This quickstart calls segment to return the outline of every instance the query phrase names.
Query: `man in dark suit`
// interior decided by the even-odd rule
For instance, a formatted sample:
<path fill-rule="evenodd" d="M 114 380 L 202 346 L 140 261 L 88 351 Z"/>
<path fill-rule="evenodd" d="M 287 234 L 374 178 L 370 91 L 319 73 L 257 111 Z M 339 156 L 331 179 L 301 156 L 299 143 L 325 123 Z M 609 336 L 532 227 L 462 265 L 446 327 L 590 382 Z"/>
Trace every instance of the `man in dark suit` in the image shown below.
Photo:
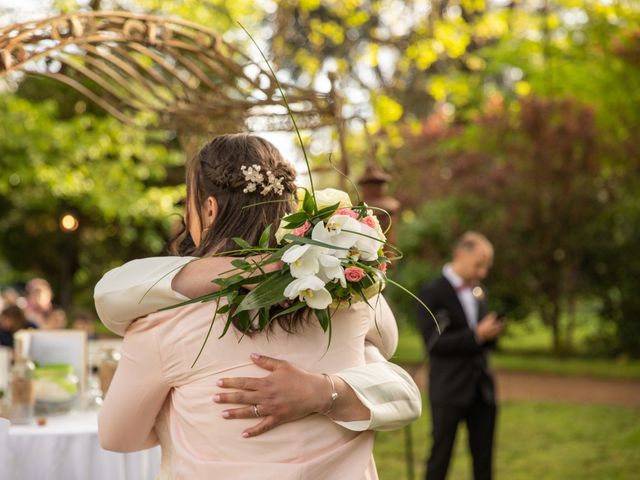
<path fill-rule="evenodd" d="M 444 480 L 446 476 L 459 422 L 464 421 L 467 426 L 475 480 L 487 480 L 492 478 L 493 441 L 496 416 L 496 405 L 493 375 L 488 366 L 488 350 L 502 330 L 504 323 L 493 313 L 488 313 L 488 305 L 485 292 L 479 283 L 488 273 L 493 261 L 493 247 L 486 237 L 474 232 L 467 232 L 454 245 L 452 262 L 444 266 L 442 275 L 422 288 L 420 298 L 436 314 L 441 332 L 440 334 L 432 318 L 420 311 L 418 324 L 430 357 L 429 394 L 432 416 L 432 448 L 427 465 L 426 480 Z"/>

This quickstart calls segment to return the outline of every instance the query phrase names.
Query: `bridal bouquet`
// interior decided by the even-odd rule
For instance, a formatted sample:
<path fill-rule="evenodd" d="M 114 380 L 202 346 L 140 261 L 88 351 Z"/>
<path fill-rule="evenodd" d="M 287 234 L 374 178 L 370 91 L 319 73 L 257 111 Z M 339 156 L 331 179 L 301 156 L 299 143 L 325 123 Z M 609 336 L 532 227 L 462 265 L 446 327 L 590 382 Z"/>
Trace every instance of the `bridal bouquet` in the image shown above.
<path fill-rule="evenodd" d="M 336 310 L 357 301 L 367 302 L 382 291 L 388 280 L 385 273 L 390 260 L 385 255 L 386 236 L 372 210 L 366 204 L 352 205 L 348 193 L 330 188 L 313 192 L 302 188 L 297 211 L 281 219 L 280 225 L 275 234 L 279 246 L 270 249 L 271 226 L 267 227 L 262 234 L 258 245 L 250 245 L 242 238 L 233 238 L 239 248 L 223 255 L 237 255 L 241 257 L 232 261 L 231 275 L 213 280 L 220 288 L 217 292 L 187 302 L 217 301 L 215 315 L 228 314 L 223 336 L 235 318 L 242 329 L 265 329 L 273 320 L 305 308 L 312 310 L 324 331 L 331 330 L 331 317 Z M 281 268 L 267 273 L 264 266 L 281 261 Z M 220 306 L 222 298 L 227 300 Z M 274 306 L 278 312 L 274 315 Z"/>

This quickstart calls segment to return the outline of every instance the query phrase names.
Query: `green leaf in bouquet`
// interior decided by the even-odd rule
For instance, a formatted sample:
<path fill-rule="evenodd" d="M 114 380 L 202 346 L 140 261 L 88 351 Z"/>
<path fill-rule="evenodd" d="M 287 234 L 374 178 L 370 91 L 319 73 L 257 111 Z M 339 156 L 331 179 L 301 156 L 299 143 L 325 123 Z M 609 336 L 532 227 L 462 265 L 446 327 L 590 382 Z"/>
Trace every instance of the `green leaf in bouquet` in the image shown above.
<path fill-rule="evenodd" d="M 317 214 L 312 217 L 312 220 L 323 220 L 330 217 L 336 212 L 340 205 L 340 203 L 336 203 L 336 204 L 326 207 L 318 211 Z"/>
<path fill-rule="evenodd" d="M 202 345 L 191 367 L 193 369 L 202 353 L 209 338 L 217 315 L 219 314 L 219 306 L 220 298 L 218 298 L 216 302 L 216 307 L 212 318 L 206 335 Z"/>
<path fill-rule="evenodd" d="M 304 237 L 300 237 L 290 234 L 284 235 L 284 239 L 289 241 L 293 243 L 302 244 L 308 244 L 322 247 L 327 248 L 334 250 L 348 250 L 348 248 L 339 247 L 334 245 L 332 245 L 322 242 L 317 241 L 309 238 Z"/>
<path fill-rule="evenodd" d="M 329 329 L 331 321 L 329 314 L 328 309 L 324 309 L 320 310 L 318 309 L 314 309 L 314 311 L 318 320 L 320 325 L 325 332 Z"/>
<path fill-rule="evenodd" d="M 358 205 L 351 207 L 352 210 L 358 213 L 358 219 L 361 219 L 367 216 L 367 212 L 369 208 L 366 204 L 362 203 L 358 204 Z"/>
<path fill-rule="evenodd" d="M 284 230 L 293 230 L 300 227 L 304 225 L 308 220 L 304 219 L 306 220 L 303 220 L 296 222 L 289 223 L 284 226 L 283 227 Z"/>
<path fill-rule="evenodd" d="M 229 315 L 226 322 L 222 332 L 220 336 L 217 338 L 221 339 L 225 335 L 232 324 L 233 318 L 233 317 Z"/>
<path fill-rule="evenodd" d="M 232 239 L 237 245 L 243 249 L 247 249 L 249 250 L 253 248 L 253 246 L 251 245 L 245 240 L 239 237 L 233 237 Z"/>
<path fill-rule="evenodd" d="M 287 250 L 293 246 L 292 244 L 288 244 L 274 252 L 268 257 L 261 262 L 261 266 L 263 266 L 280 261 L 282 257 Z"/>
<path fill-rule="evenodd" d="M 231 304 L 228 303 L 218 308 L 217 313 L 218 314 L 224 314 L 228 313 L 231 309 Z"/>
<path fill-rule="evenodd" d="M 215 292 L 191 299 L 166 307 L 160 309 L 159 311 L 171 310 L 172 309 L 196 303 L 204 303 L 210 301 L 215 300 L 220 297 L 225 295 L 225 292 L 222 290 Z"/>
<path fill-rule="evenodd" d="M 284 221 L 290 223 L 288 224 L 293 224 L 302 222 L 302 225 L 309 217 L 307 213 L 303 211 L 302 211 L 287 216 L 283 218 Z M 288 225 L 283 228 L 289 228 L 290 225 Z"/>
<path fill-rule="evenodd" d="M 269 247 L 269 245 L 271 234 L 271 225 L 268 225 L 262 233 L 259 239 L 259 245 L 261 248 L 265 248 L 265 249 Z"/>
<path fill-rule="evenodd" d="M 252 267 L 250 263 L 245 260 L 241 259 L 236 259 L 231 262 L 231 265 L 239 269 L 246 271 L 250 269 Z"/>
<path fill-rule="evenodd" d="M 316 203 L 313 196 L 311 194 L 306 188 L 305 190 L 305 194 L 303 202 L 303 211 L 310 215 L 313 215 L 316 210 Z"/>
<path fill-rule="evenodd" d="M 234 318 L 237 319 L 241 330 L 244 332 L 248 331 L 251 325 L 251 318 L 248 310 L 238 312 L 237 309 L 234 315 Z"/>
<path fill-rule="evenodd" d="M 267 327 L 270 322 L 270 311 L 269 307 L 265 307 L 259 310 L 259 327 L 262 331 L 263 330 Z"/>
<path fill-rule="evenodd" d="M 332 329 L 331 314 L 328 308 L 321 310 L 315 309 L 314 311 L 318 320 L 323 331 L 328 333 L 327 350 L 326 348 L 325 355 L 328 350 L 330 346 L 332 337 Z"/>
<path fill-rule="evenodd" d="M 272 321 L 280 317 L 293 313 L 306 307 L 307 307 L 307 304 L 303 302 L 300 302 L 280 312 L 272 317 L 271 320 Z"/>
<path fill-rule="evenodd" d="M 284 294 L 285 287 L 294 280 L 289 273 L 280 271 L 272 273 L 266 275 L 266 279 L 258 284 L 256 288 L 250 291 L 238 306 L 236 312 L 255 310 L 265 307 L 280 303 L 285 299 Z"/>

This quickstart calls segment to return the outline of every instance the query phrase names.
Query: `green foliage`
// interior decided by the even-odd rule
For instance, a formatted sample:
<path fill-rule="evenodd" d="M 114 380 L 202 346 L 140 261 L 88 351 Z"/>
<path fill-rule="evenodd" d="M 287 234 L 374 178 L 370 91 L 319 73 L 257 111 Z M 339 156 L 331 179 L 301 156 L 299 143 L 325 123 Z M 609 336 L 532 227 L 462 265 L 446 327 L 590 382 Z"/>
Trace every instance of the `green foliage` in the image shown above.
<path fill-rule="evenodd" d="M 570 99 L 544 99 L 530 96 L 508 104 L 490 105 L 471 123 L 462 127 L 442 124 L 439 131 L 411 138 L 406 148 L 397 155 L 396 168 L 400 176 L 406 179 L 398 193 L 408 206 L 418 198 L 429 199 L 416 214 L 405 213 L 405 226 L 399 231 L 400 247 L 438 266 L 449 252 L 437 230 L 445 230 L 452 240 L 466 230 L 479 230 L 491 238 L 496 250 L 495 266 L 488 281 L 495 309 L 509 311 L 512 317 L 521 317 L 529 311 L 537 311 L 553 333 L 556 351 L 570 349 L 572 334 L 576 321 L 575 305 L 579 297 L 591 295 L 606 297 L 608 292 L 626 292 L 623 303 L 610 298 L 606 301 L 619 327 L 619 347 L 632 354 L 640 352 L 633 340 L 626 339 L 634 330 L 634 302 L 630 292 L 638 287 L 637 279 L 623 273 L 629 270 L 628 250 L 636 238 L 632 212 L 638 209 L 630 193 L 638 190 L 629 173 L 637 171 L 638 166 L 628 160 L 619 175 L 610 173 L 610 162 L 617 145 L 610 146 L 607 136 L 600 136 L 596 113 L 590 106 Z M 408 263 L 404 268 L 417 280 L 415 264 Z M 621 205 L 627 205 L 627 216 L 620 215 Z M 404 283 L 414 284 L 410 277 Z M 628 309 L 622 314 L 623 305 Z"/>
<path fill-rule="evenodd" d="M 0 95 L 0 127 L 3 132 L 0 142 L 0 229 L 4 232 L 0 239 L 0 255 L 11 265 L 13 273 L 3 281 L 16 281 L 35 274 L 43 275 L 54 283 L 60 303 L 69 302 L 71 294 L 68 282 L 72 279 L 75 300 L 88 306 L 93 286 L 103 272 L 129 258 L 161 253 L 164 248 L 176 203 L 184 193 L 183 187 L 168 185 L 168 176 L 174 168 L 182 169 L 182 154 L 170 148 L 170 142 L 166 135 L 150 133 L 141 127 L 124 126 L 112 118 L 86 114 L 75 115 L 67 119 L 59 117 L 56 102 L 33 102 L 16 96 Z M 78 231 L 64 235 L 58 224 L 61 214 L 71 211 L 79 220 Z"/>

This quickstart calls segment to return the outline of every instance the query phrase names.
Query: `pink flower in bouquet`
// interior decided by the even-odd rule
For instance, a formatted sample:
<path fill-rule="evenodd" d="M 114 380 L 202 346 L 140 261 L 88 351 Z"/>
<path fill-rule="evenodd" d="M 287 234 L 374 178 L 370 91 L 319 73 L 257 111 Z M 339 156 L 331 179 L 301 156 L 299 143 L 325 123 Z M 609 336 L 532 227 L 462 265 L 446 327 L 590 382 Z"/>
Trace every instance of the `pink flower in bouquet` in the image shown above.
<path fill-rule="evenodd" d="M 365 276 L 365 272 L 359 267 L 352 266 L 348 267 L 344 270 L 346 281 L 355 283 L 361 281 Z"/>
<path fill-rule="evenodd" d="M 359 216 L 358 213 L 350 209 L 346 208 L 341 208 L 336 211 L 335 215 L 345 215 L 355 219 L 358 219 Z"/>
<path fill-rule="evenodd" d="M 299 237 L 303 237 L 307 231 L 311 228 L 312 224 L 308 221 L 307 221 L 301 226 L 296 228 L 292 231 L 293 235 L 295 235 Z"/>
<path fill-rule="evenodd" d="M 378 265 L 378 269 L 385 274 L 388 268 L 388 264 L 389 263 L 385 262 Z"/>
<path fill-rule="evenodd" d="M 361 219 L 361 223 L 362 223 L 373 229 L 376 229 L 377 225 L 377 223 L 374 217 L 372 216 L 368 216 Z"/>

